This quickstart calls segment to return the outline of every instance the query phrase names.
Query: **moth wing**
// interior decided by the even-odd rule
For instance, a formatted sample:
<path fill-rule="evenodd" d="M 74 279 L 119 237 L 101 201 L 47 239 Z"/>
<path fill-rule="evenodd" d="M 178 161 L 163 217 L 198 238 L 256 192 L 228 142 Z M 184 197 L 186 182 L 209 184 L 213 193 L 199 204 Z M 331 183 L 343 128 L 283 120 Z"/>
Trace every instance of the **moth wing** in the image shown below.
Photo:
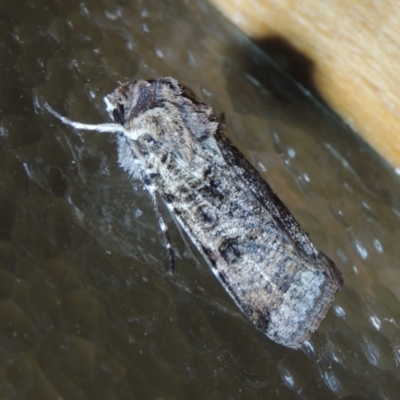
<path fill-rule="evenodd" d="M 337 281 L 339 288 L 343 283 L 343 279 L 340 271 L 331 260 L 322 253 L 318 251 L 310 239 L 308 234 L 303 230 L 290 212 L 265 181 L 261 177 L 258 172 L 224 134 L 220 128 L 215 134 L 215 139 L 222 154 L 226 162 L 235 172 L 239 179 L 243 181 L 246 186 L 257 199 L 262 206 L 271 214 L 277 224 L 288 236 L 293 241 L 296 248 L 303 258 L 312 265 L 316 263 L 323 266 L 326 272 L 333 280 Z"/>

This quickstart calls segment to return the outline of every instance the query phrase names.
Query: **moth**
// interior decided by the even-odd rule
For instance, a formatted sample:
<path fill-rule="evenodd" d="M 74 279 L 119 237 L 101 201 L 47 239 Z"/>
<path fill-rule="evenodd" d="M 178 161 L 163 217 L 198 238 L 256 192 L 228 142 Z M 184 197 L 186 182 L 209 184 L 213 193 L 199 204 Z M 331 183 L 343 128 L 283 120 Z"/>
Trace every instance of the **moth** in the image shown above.
<path fill-rule="evenodd" d="M 341 273 L 334 263 L 316 248 L 288 210 L 254 168 L 224 134 L 211 107 L 203 102 L 188 88 L 180 84 L 173 78 L 166 77 L 152 80 L 139 80 L 123 84 L 105 98 L 108 112 L 115 122 L 95 125 L 74 122 L 56 112 L 46 103 L 47 110 L 64 123 L 76 129 L 113 133 L 117 139 L 119 165 L 133 178 L 142 181 L 152 200 L 168 252 L 171 271 L 174 263 L 173 252 L 158 201 L 159 197 L 192 241 L 224 288 L 254 325 L 274 341 L 290 348 L 299 348 L 319 326 L 343 282 Z"/>

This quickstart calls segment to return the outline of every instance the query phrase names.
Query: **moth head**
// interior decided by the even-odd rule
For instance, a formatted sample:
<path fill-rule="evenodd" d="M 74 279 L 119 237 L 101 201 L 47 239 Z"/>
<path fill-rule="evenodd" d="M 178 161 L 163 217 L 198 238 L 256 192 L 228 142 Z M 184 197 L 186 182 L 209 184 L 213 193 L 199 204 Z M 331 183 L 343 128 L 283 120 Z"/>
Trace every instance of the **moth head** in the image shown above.
<path fill-rule="evenodd" d="M 132 102 L 131 99 L 134 86 L 137 82 L 128 82 L 118 87 L 113 93 L 103 98 L 106 104 L 106 108 L 110 116 L 115 122 L 124 126 L 126 121 L 126 110 L 128 110 Z"/>
<path fill-rule="evenodd" d="M 191 90 L 181 85 L 173 78 L 166 77 L 162 78 L 149 80 L 139 80 L 132 82 L 127 82 L 118 87 L 114 92 L 104 98 L 107 110 L 112 118 L 117 123 L 124 125 L 126 120 L 134 118 L 147 111 L 161 106 L 166 102 L 178 102 L 177 97 L 185 98 L 190 102 L 196 104 L 202 103 Z"/>
<path fill-rule="evenodd" d="M 112 119 L 123 126 L 126 133 L 134 140 L 144 134 L 151 134 L 154 138 L 161 137 L 172 144 L 179 145 L 178 140 L 185 140 L 179 137 L 179 132 L 187 131 L 197 139 L 211 136 L 216 129 L 217 123 L 211 108 L 200 100 L 190 89 L 178 83 L 175 79 L 167 77 L 151 80 L 140 80 L 124 83 L 113 92 L 105 98 L 107 109 Z"/>

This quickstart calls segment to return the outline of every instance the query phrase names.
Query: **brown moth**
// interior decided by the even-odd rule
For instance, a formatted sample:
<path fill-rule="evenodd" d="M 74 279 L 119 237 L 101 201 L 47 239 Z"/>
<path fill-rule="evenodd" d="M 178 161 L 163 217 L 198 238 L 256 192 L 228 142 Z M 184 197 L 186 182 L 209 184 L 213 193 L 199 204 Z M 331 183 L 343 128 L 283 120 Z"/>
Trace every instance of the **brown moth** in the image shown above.
<path fill-rule="evenodd" d="M 158 206 L 156 192 L 162 198 L 166 206 L 195 245 L 225 289 L 252 323 L 274 341 L 288 347 L 298 348 L 308 339 L 324 317 L 343 281 L 341 273 L 330 259 L 316 249 L 308 236 L 258 173 L 224 134 L 210 106 L 204 103 L 189 89 L 172 78 L 153 79 L 124 83 L 105 99 L 108 110 L 116 123 L 92 125 L 73 122 L 59 114 L 46 104 L 46 108 L 60 120 L 76 129 L 93 130 L 117 134 L 119 164 L 130 176 L 143 182 L 152 199 L 169 254 L 171 271 L 173 267 L 173 254 L 166 227 Z"/>

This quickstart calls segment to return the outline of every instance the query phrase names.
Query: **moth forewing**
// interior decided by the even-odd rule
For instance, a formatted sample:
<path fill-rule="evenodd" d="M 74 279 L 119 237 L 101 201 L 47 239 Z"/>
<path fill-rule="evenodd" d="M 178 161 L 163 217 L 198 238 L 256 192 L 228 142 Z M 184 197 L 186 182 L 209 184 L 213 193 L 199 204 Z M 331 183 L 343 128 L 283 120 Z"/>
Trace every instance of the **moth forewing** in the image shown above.
<path fill-rule="evenodd" d="M 166 227 L 158 206 L 156 192 L 160 195 L 170 211 L 203 256 L 225 289 L 258 329 L 262 330 L 269 338 L 288 347 L 297 348 L 308 339 L 325 315 L 343 281 L 341 274 L 332 261 L 316 249 L 308 236 L 258 173 L 224 135 L 211 108 L 196 97 L 192 91 L 172 78 L 161 78 L 156 80 L 128 82 L 122 85 L 106 98 L 107 109 L 117 124 L 88 125 L 72 122 L 47 107 L 61 121 L 78 129 L 96 129 L 105 131 L 107 125 L 113 133 L 117 132 L 119 163 L 133 178 L 142 180 L 152 199 L 169 254 L 171 271 L 173 267 L 173 254 Z"/>

